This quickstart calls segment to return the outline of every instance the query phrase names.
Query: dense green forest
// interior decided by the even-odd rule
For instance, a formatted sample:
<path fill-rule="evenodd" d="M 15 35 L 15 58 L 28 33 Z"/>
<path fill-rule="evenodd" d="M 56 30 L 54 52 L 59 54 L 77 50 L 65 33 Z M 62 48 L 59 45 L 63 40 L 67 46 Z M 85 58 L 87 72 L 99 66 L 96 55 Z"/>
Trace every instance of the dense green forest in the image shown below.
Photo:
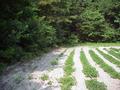
<path fill-rule="evenodd" d="M 34 55 L 39 55 L 44 52 L 50 48 L 57 46 L 64 45 L 62 44 L 67 44 L 71 45 L 83 42 L 116 42 L 120 41 L 120 1 L 118 0 L 0 0 L 0 63 L 5 63 L 9 64 L 12 63 L 17 62 L 20 60 L 24 60 L 36 56 Z"/>

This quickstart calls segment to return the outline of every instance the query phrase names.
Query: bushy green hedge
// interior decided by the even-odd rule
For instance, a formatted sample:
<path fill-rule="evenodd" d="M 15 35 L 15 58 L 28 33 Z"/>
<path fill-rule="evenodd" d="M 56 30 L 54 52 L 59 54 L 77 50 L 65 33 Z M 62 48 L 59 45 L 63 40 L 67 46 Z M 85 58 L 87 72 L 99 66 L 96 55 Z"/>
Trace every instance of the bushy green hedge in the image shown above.
<path fill-rule="evenodd" d="M 74 0 L 35 0 L 2 0 L 0 2 L 0 63 L 3 62 L 7 63 L 16 62 L 22 59 L 27 59 L 27 57 L 31 58 L 37 54 L 39 53 L 39 54 L 54 46 L 63 44 L 76 44 L 76 43 L 89 41 L 94 42 L 105 42 L 120 41 L 120 24 L 119 9 L 120 5 L 118 0 L 113 1 L 111 0 L 90 0 L 84 1 L 78 0 L 72 1 Z M 103 7 L 107 8 L 103 10 Z"/>
<path fill-rule="evenodd" d="M 46 21 L 41 17 L 39 17 L 36 11 L 37 9 L 37 5 L 31 0 L 11 0 L 13 1 L 3 0 L 5 1 L 0 1 L 0 11 L 1 9 L 0 16 L 0 29 L 1 27 L 0 34 L 0 64 L 1 62 L 8 63 L 13 63 L 18 61 L 22 59 L 26 59 L 31 58 L 38 54 L 39 52 L 39 54 L 48 49 L 45 49 L 51 47 L 55 44 L 56 40 L 56 30 Z"/>

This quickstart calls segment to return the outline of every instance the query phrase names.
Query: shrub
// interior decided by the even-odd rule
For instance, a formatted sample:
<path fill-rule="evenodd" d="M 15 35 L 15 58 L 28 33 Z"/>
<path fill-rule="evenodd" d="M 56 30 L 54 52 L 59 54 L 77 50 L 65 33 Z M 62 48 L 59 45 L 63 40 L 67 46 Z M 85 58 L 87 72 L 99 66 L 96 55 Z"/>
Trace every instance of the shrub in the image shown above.
<path fill-rule="evenodd" d="M 45 74 L 40 78 L 44 81 L 47 80 L 49 79 L 49 76 Z"/>
<path fill-rule="evenodd" d="M 78 43 L 79 41 L 78 37 L 76 37 L 78 36 L 73 34 L 68 38 L 68 42 L 67 40 L 68 44 L 69 44 L 73 45 Z"/>
<path fill-rule="evenodd" d="M 57 65 L 58 64 L 58 60 L 54 59 L 56 60 L 51 61 L 51 65 Z"/>
<path fill-rule="evenodd" d="M 5 64 L 1 63 L 0 64 L 0 72 L 2 72 L 6 66 Z"/>

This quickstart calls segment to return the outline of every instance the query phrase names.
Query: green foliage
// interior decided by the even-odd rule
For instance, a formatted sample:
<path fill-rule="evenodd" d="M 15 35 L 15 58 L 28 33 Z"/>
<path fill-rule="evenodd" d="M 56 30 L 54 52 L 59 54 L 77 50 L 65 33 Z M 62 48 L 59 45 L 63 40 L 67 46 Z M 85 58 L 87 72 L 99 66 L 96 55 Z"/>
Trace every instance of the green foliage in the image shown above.
<path fill-rule="evenodd" d="M 65 76 L 65 77 L 60 79 L 61 84 L 62 82 L 61 89 L 64 90 L 71 90 L 71 88 L 75 83 L 73 77 L 69 76 Z"/>
<path fill-rule="evenodd" d="M 107 88 L 105 84 L 96 80 L 86 80 L 85 82 L 88 89 L 89 90 L 107 90 Z"/>
<path fill-rule="evenodd" d="M 33 77 L 34 76 L 30 75 L 28 77 L 29 80 L 33 79 Z"/>
<path fill-rule="evenodd" d="M 23 52 L 21 48 L 19 47 L 10 47 L 5 50 L 1 50 L 0 53 L 1 62 L 5 62 L 10 63 L 19 61 L 23 55 Z"/>
<path fill-rule="evenodd" d="M 74 62 L 73 64 L 73 59 L 74 51 L 72 51 L 68 57 L 68 58 L 65 63 L 64 69 L 65 73 L 64 77 L 60 79 L 60 83 L 62 84 L 61 87 L 62 90 L 70 90 L 71 88 L 75 83 L 75 81 L 72 75 L 73 71 L 74 72 L 73 66 Z"/>
<path fill-rule="evenodd" d="M 107 0 L 73 0 L 21 0 L 1 0 L 0 3 L 0 35 L 0 62 L 9 63 L 13 63 L 25 58 L 26 59 L 31 58 L 46 51 L 48 49 L 54 46 L 59 45 L 66 44 L 73 45 L 82 41 L 85 42 L 85 41 L 104 42 L 120 41 L 120 15 L 119 11 L 120 7 L 120 3 L 119 0 Z"/>
<path fill-rule="evenodd" d="M 112 41 L 116 41 L 119 40 L 119 29 L 113 28 L 109 22 L 108 24 L 109 19 L 112 19 L 110 18 L 109 17 L 109 11 L 111 12 L 110 15 L 111 14 L 115 12 L 116 14 L 113 15 L 116 16 L 117 14 L 117 19 L 114 20 L 117 22 L 119 21 L 118 12 L 117 12 L 116 11 L 118 11 L 119 5 L 117 0 L 114 2 L 111 0 L 90 0 L 85 1 L 77 0 L 74 1 L 70 0 L 63 0 L 65 1 L 60 0 L 56 1 L 52 0 L 53 1 L 45 5 L 39 5 L 39 8 L 42 13 L 41 12 L 40 16 L 43 16 L 56 28 L 57 32 L 57 42 L 59 43 L 63 43 L 74 44 L 79 41 L 88 41 L 103 42 L 108 41 L 108 42 Z M 116 25 L 119 27 L 119 24 Z M 115 11 L 113 10 L 115 7 Z M 105 15 L 108 15 L 108 18 L 107 16 Z M 46 9 L 47 7 L 47 11 Z M 116 18 L 115 16 L 114 18 Z"/>
<path fill-rule="evenodd" d="M 64 70 L 66 75 L 70 75 L 74 72 L 74 68 L 72 66 L 74 65 L 73 60 L 74 51 L 72 51 L 70 55 L 66 61 L 65 63 Z"/>
<path fill-rule="evenodd" d="M 28 21 L 28 31 L 30 32 L 26 33 L 26 31 L 21 39 L 21 43 L 22 41 L 25 46 L 27 45 L 27 48 L 25 49 L 32 51 L 36 51 L 37 49 L 41 49 L 41 51 L 44 47 L 45 48 L 49 46 L 52 46 L 53 44 L 54 41 L 55 43 L 55 29 L 50 26 L 46 21 L 42 20 L 42 18 L 35 17 L 29 20 Z"/>
<path fill-rule="evenodd" d="M 0 64 L 0 73 L 4 71 L 4 68 L 7 66 L 5 64 L 1 63 Z"/>
<path fill-rule="evenodd" d="M 99 12 L 101 11 L 89 9 L 87 10 L 86 10 L 82 13 L 80 17 L 82 21 L 82 23 L 77 23 L 76 27 L 77 25 L 77 27 L 85 37 L 83 38 L 89 41 L 101 41 L 101 38 L 103 41 L 105 37 L 106 38 L 110 37 L 111 33 L 113 36 L 113 33 L 107 32 L 110 30 L 107 29 L 107 25 L 103 25 L 105 24 L 105 21 L 104 16 Z M 107 37 L 104 36 L 105 34 L 106 36 Z"/>
<path fill-rule="evenodd" d="M 117 34 L 117 32 L 115 31 L 116 30 L 112 28 L 105 24 L 105 26 L 104 24 L 105 28 L 103 32 L 103 36 L 102 34 L 103 38 L 103 41 L 110 41 L 112 38 L 114 42 Z"/>
<path fill-rule="evenodd" d="M 45 74 L 40 78 L 44 81 L 47 80 L 49 79 L 49 76 Z"/>
<path fill-rule="evenodd" d="M 15 82 L 18 84 L 23 80 L 25 79 L 21 76 L 20 75 L 16 75 L 14 78 Z"/>
<path fill-rule="evenodd" d="M 52 62 L 51 60 L 51 65 L 58 65 L 58 60 L 53 60 Z"/>
<path fill-rule="evenodd" d="M 35 56 L 39 53 L 44 52 L 46 47 L 51 47 L 55 44 L 56 40 L 56 31 L 47 21 L 43 20 L 43 18 L 38 16 L 36 12 L 37 8 L 37 5 L 31 0 L 17 0 L 19 1 L 14 0 L 10 2 L 6 0 L 0 3 L 1 5 L 0 7 L 3 9 L 1 13 L 0 11 L 0 21 L 4 23 L 0 23 L 0 29 L 1 27 L 0 34 L 0 57 L 1 61 L 0 62 L 9 63 L 14 63 L 22 59 L 26 59 L 30 58 L 30 59 L 34 56 Z M 2 15 L 5 14 L 4 16 Z M 6 6 L 8 7 L 5 7 Z"/>
<path fill-rule="evenodd" d="M 120 43 L 119 42 L 113 43 L 115 42 L 111 43 L 105 43 L 107 42 L 103 43 L 99 43 L 101 42 L 95 43 L 91 42 L 87 42 L 85 43 L 80 43 L 81 46 L 86 46 L 99 47 L 101 46 L 102 47 L 115 46 L 120 46 Z"/>
<path fill-rule="evenodd" d="M 90 65 L 83 51 L 81 51 L 80 55 L 80 59 L 83 65 L 83 71 L 87 78 L 88 77 L 93 78 L 98 76 L 98 73 L 95 68 Z"/>
<path fill-rule="evenodd" d="M 71 45 L 77 44 L 79 41 L 78 37 L 76 37 L 78 36 L 73 34 L 68 38 L 67 43 Z"/>
<path fill-rule="evenodd" d="M 50 81 L 49 80 L 48 85 L 52 85 L 52 81 Z"/>

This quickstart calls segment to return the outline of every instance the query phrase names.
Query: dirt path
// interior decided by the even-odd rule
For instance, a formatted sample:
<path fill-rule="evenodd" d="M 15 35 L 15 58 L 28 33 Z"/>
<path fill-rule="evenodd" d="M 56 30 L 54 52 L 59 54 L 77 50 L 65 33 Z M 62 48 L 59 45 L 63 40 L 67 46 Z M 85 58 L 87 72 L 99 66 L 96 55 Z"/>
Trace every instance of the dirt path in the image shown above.
<path fill-rule="evenodd" d="M 83 73 L 82 72 L 83 68 L 81 63 L 80 60 L 80 52 L 81 48 L 76 48 L 75 50 L 74 61 L 74 65 L 75 71 L 73 76 L 75 77 L 77 84 L 76 82 L 76 86 L 74 86 L 72 90 L 87 90 L 85 83 L 85 77 Z"/>

